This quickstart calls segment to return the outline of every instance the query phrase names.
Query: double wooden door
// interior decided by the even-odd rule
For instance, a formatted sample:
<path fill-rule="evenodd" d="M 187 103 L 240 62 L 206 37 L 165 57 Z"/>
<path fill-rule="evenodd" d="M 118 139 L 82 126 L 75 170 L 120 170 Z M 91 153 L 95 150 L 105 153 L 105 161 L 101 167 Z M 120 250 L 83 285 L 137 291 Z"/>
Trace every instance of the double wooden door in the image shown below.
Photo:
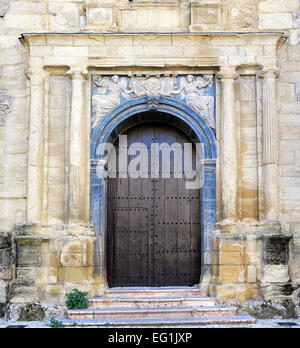
<path fill-rule="evenodd" d="M 162 158 L 160 158 L 160 173 L 159 178 L 151 178 L 151 162 L 153 166 L 153 153 L 151 158 L 151 144 L 156 143 L 160 144 L 165 143 L 171 145 L 175 143 L 183 144 L 191 142 L 182 132 L 175 128 L 158 123 L 147 123 L 127 131 L 128 146 L 138 143 L 144 144 L 148 150 L 148 178 L 143 174 L 143 178 L 119 178 L 119 173 L 117 168 L 117 179 L 108 179 L 108 231 L 107 250 L 108 282 L 110 287 L 152 287 L 175 286 L 192 286 L 199 283 L 201 268 L 201 236 L 200 213 L 200 190 L 187 190 L 185 178 L 174 178 L 174 155 L 171 151 L 171 177 L 167 179 L 162 178 L 161 172 Z M 128 164 L 132 159 L 137 156 L 128 156 Z M 195 152 L 192 159 L 195 161 Z M 118 144 L 114 145 L 118 148 Z"/>

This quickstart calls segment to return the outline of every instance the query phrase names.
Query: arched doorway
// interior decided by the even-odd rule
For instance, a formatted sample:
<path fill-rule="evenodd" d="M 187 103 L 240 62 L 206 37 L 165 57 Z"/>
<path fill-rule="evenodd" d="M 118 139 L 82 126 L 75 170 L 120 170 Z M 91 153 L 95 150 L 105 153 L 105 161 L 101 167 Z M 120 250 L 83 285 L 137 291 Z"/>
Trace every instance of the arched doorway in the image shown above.
<path fill-rule="evenodd" d="M 202 117 L 192 109 L 174 99 L 161 96 L 158 103 L 155 106 L 155 111 L 148 112 L 152 110 L 152 105 L 147 97 L 140 97 L 118 107 L 110 113 L 106 115 L 96 128 L 92 130 L 91 139 L 91 187 L 90 204 L 91 222 L 94 226 L 96 238 L 94 254 L 94 272 L 95 276 L 103 276 L 107 281 L 109 270 L 109 261 L 108 234 L 108 180 L 102 178 L 98 176 L 99 168 L 105 167 L 106 163 L 99 154 L 107 142 L 115 143 L 120 134 L 124 134 L 135 126 L 139 126 L 150 121 L 162 123 L 177 128 L 188 137 L 189 142 L 199 143 L 203 144 L 204 152 L 203 166 L 204 174 L 204 180 L 202 189 L 200 191 L 200 224 L 199 233 L 201 240 L 201 258 L 200 262 L 201 276 L 212 273 L 213 256 L 212 233 L 216 218 L 216 163 L 217 149 L 216 145 L 215 134 Z M 152 116 L 144 118 L 144 114 Z M 196 282 L 199 283 L 200 279 Z"/>
<path fill-rule="evenodd" d="M 124 178 L 119 167 L 119 150 L 116 162 L 117 166 L 117 173 L 116 178 L 108 178 L 107 247 L 107 266 L 108 286 L 113 287 L 135 287 L 192 286 L 199 283 L 201 272 L 201 230 L 200 207 L 200 188 L 191 190 L 186 188 L 186 184 L 183 149 L 185 144 L 191 143 L 191 139 L 178 127 L 160 122 L 167 115 L 151 112 L 140 115 L 140 124 L 126 131 L 127 143 L 128 148 L 133 150 L 133 155 L 127 157 L 130 168 L 130 161 L 139 158 L 143 161 L 143 169 L 140 163 L 134 163 L 134 169 L 140 172 Z M 196 169 L 196 150 L 194 145 L 191 152 L 191 169 Z M 154 143 L 162 149 L 158 154 L 154 154 L 151 150 Z M 169 173 L 164 170 L 169 157 L 170 162 Z M 117 141 L 114 148 L 119 149 L 120 145 Z M 141 155 L 141 147 L 146 150 Z M 164 156 L 163 150 L 167 150 Z"/>

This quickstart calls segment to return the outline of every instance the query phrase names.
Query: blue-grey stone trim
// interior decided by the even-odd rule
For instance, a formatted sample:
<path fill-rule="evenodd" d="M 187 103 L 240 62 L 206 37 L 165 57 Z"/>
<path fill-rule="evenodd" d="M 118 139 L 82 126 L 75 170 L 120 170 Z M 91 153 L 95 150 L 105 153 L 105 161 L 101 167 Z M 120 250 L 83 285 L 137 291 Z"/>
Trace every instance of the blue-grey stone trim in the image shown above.
<path fill-rule="evenodd" d="M 168 114 L 180 119 L 188 125 L 196 135 L 198 142 L 204 144 L 204 186 L 201 190 L 201 220 L 202 242 L 202 274 L 211 273 L 212 257 L 213 248 L 212 243 L 212 234 L 216 219 L 216 165 L 217 151 L 216 140 L 214 131 L 210 128 L 204 118 L 185 104 L 175 99 L 161 96 L 156 107 L 157 111 Z M 105 179 L 98 178 L 96 174 L 97 165 L 101 159 L 97 154 L 97 150 L 107 142 L 116 128 L 123 122 L 133 116 L 139 113 L 144 113 L 149 111 L 148 97 L 140 97 L 119 106 L 110 113 L 105 116 L 97 127 L 92 130 L 91 139 L 90 155 L 91 163 L 91 204 L 90 208 L 91 214 L 90 218 L 95 230 L 96 237 L 95 250 L 95 276 L 101 275 L 106 277 L 106 242 L 107 188 L 107 183 Z"/>

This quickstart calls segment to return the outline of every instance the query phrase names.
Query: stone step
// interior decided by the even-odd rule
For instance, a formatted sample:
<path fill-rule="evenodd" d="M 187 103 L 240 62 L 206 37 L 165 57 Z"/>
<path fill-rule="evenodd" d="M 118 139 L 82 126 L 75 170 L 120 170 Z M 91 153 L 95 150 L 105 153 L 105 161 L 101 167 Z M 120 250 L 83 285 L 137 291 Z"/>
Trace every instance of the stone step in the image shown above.
<path fill-rule="evenodd" d="M 229 306 L 216 306 L 212 307 L 191 307 L 169 308 L 140 308 L 136 309 L 132 308 L 121 308 L 99 309 L 91 308 L 83 310 L 72 310 L 68 311 L 68 315 L 69 319 L 104 319 L 108 320 L 117 319 L 143 319 L 180 318 L 207 317 L 232 317 L 236 315 L 236 308 Z"/>
<path fill-rule="evenodd" d="M 196 297 L 189 296 L 185 297 L 152 297 L 154 298 L 146 297 L 135 297 L 131 298 L 127 297 L 115 297 L 109 298 L 109 297 L 89 299 L 89 307 L 101 309 L 118 307 L 116 308 L 160 308 L 181 307 L 179 306 L 188 307 L 199 307 L 203 306 L 207 307 L 215 305 L 215 300 L 211 298 L 205 297 Z"/>
<path fill-rule="evenodd" d="M 93 328 L 102 327 L 112 327 L 110 328 L 119 327 L 131 327 L 136 328 L 151 327 L 155 328 L 164 327 L 178 327 L 182 328 L 187 327 L 214 326 L 243 326 L 248 325 L 255 324 L 256 320 L 247 314 L 240 314 L 230 317 L 231 316 L 225 317 L 224 316 L 218 317 L 204 317 L 174 318 L 152 319 L 154 318 L 136 319 L 103 320 L 97 319 L 83 319 L 74 321 L 69 319 L 67 320 L 62 320 L 63 324 L 67 326 L 74 326 L 74 322 L 76 325 L 76 327 Z"/>
<path fill-rule="evenodd" d="M 104 292 L 104 296 L 109 298 L 114 297 L 128 297 L 132 298 L 137 297 L 141 297 L 143 298 L 148 297 L 152 298 L 157 297 L 184 297 L 197 296 L 201 296 L 200 288 L 197 286 L 193 287 L 171 287 L 149 288 L 113 288 L 109 289 Z"/>

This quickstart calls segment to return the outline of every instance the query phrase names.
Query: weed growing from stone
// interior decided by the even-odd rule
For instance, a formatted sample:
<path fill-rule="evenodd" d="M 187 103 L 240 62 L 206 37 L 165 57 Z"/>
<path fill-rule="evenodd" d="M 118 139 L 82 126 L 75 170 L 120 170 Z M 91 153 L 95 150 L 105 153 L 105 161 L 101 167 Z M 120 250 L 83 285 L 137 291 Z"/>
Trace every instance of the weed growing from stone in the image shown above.
<path fill-rule="evenodd" d="M 57 320 L 53 317 L 50 320 L 50 325 L 48 325 L 52 328 L 65 328 L 65 326 L 62 322 Z"/>
<path fill-rule="evenodd" d="M 73 292 L 65 294 L 67 298 L 66 305 L 69 311 L 70 310 L 75 310 L 84 309 L 88 308 L 88 300 L 87 298 L 88 292 L 81 292 L 77 289 L 74 289 Z"/>

